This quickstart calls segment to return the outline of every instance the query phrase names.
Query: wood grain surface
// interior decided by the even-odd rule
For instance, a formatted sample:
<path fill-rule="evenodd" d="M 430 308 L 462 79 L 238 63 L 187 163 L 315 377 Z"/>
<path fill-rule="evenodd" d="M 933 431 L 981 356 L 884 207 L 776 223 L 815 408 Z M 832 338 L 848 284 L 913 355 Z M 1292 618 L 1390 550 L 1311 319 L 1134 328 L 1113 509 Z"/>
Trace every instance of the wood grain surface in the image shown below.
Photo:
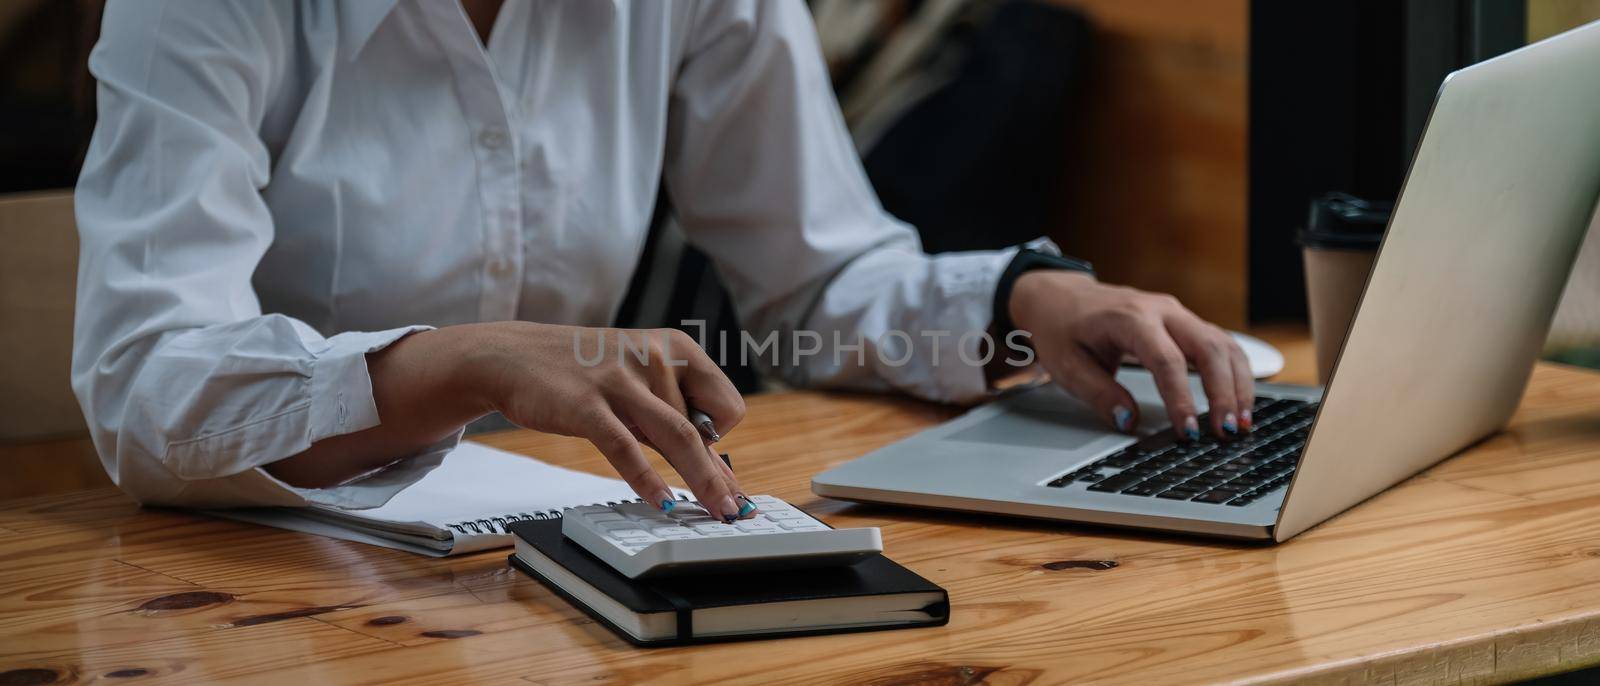
<path fill-rule="evenodd" d="M 1596 664 L 1600 655 L 1600 375 L 1542 364 L 1519 414 L 1506 432 L 1282 546 L 1239 544 L 1048 523 L 846 504 L 810 495 L 808 476 L 955 414 L 950 408 L 864 395 L 784 393 L 751 397 L 749 419 L 723 443 L 748 489 L 778 495 L 836 526 L 881 526 L 889 556 L 950 590 L 954 610 L 948 627 L 655 650 L 633 649 L 540 586 L 506 567 L 503 550 L 445 560 L 161 510 L 143 510 L 115 491 L 105 489 L 0 503 L 0 684 L 65 682 L 418 683 L 612 684 L 617 683 L 1277 683 L 1493 683 Z M 579 441 L 519 431 L 486 437 L 496 446 L 603 473 L 598 454 Z"/>
<path fill-rule="evenodd" d="M 1245 0 L 1140 0 L 1052 0 L 1083 12 L 1093 28 L 1088 73 L 1079 97 L 1081 108 L 1066 125 L 1072 129 L 1071 147 L 1066 151 L 1057 221 L 1045 230 L 1069 253 L 1092 261 L 1104 280 L 1174 294 L 1201 316 L 1230 328 L 1242 328 L 1247 320 L 1248 82 L 1249 3 Z"/>

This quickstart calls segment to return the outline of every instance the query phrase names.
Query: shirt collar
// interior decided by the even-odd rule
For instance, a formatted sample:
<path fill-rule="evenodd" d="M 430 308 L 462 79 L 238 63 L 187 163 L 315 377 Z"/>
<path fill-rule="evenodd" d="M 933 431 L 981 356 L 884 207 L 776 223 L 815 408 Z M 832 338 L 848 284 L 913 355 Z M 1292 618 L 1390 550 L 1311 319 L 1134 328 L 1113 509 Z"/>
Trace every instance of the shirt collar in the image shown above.
<path fill-rule="evenodd" d="M 347 60 L 354 60 L 376 29 L 396 6 L 398 0 L 358 0 L 350 2 L 341 2 L 336 5 L 339 12 L 339 34 L 341 49 Z"/>

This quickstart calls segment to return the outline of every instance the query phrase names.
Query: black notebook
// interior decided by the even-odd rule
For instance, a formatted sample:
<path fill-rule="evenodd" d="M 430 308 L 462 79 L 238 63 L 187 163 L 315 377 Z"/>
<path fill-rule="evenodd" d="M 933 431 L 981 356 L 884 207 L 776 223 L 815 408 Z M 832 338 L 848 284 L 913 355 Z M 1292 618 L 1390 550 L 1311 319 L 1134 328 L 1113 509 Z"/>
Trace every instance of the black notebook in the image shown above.
<path fill-rule="evenodd" d="M 560 519 L 520 522 L 509 526 L 515 538 L 515 553 L 509 557 L 512 566 L 527 573 L 631 643 L 642 647 L 943 625 L 948 622 L 949 606 L 947 591 L 879 554 L 852 565 L 834 568 L 753 573 L 726 576 L 702 575 L 650 580 L 630 580 L 562 535 Z"/>

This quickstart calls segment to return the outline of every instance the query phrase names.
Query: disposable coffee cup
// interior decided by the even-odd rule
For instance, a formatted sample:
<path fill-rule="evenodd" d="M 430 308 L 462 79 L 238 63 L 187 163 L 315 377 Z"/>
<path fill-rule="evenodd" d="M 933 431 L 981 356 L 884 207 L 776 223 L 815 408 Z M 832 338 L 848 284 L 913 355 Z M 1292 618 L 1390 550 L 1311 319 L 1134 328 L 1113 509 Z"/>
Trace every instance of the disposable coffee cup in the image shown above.
<path fill-rule="evenodd" d="M 1311 331 L 1315 352 L 1319 383 L 1327 383 L 1340 348 L 1351 324 L 1392 210 L 1392 203 L 1368 201 L 1343 193 L 1330 193 L 1312 201 L 1307 225 L 1298 234 L 1303 253 Z"/>

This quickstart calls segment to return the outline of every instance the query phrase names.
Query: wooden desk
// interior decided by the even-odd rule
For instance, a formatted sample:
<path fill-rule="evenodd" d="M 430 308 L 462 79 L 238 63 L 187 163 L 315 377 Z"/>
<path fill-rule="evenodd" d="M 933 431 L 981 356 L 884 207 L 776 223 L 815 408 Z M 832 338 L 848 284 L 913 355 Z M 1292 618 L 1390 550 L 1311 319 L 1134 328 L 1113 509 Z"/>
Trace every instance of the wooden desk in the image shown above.
<path fill-rule="evenodd" d="M 374 683 L 506 682 L 528 684 L 865 682 L 870 683 L 1250 682 L 1407 683 L 1497 682 L 1596 664 L 1600 652 L 1600 375 L 1543 365 L 1511 430 L 1283 546 L 1265 547 L 830 502 L 809 494 L 809 475 L 952 415 L 948 409 L 875 397 L 790 392 L 752 398 L 749 420 L 725 442 L 746 485 L 779 495 L 839 526 L 881 526 L 891 556 L 951 591 L 954 613 L 949 627 L 660 650 L 633 649 L 534 582 L 507 568 L 503 551 L 445 560 L 163 511 L 142 511 L 114 490 L 0 503 L 0 684 L 149 677 L 175 682 Z M 513 431 L 487 439 L 487 443 L 598 471 L 603 464 L 584 443 Z"/>

